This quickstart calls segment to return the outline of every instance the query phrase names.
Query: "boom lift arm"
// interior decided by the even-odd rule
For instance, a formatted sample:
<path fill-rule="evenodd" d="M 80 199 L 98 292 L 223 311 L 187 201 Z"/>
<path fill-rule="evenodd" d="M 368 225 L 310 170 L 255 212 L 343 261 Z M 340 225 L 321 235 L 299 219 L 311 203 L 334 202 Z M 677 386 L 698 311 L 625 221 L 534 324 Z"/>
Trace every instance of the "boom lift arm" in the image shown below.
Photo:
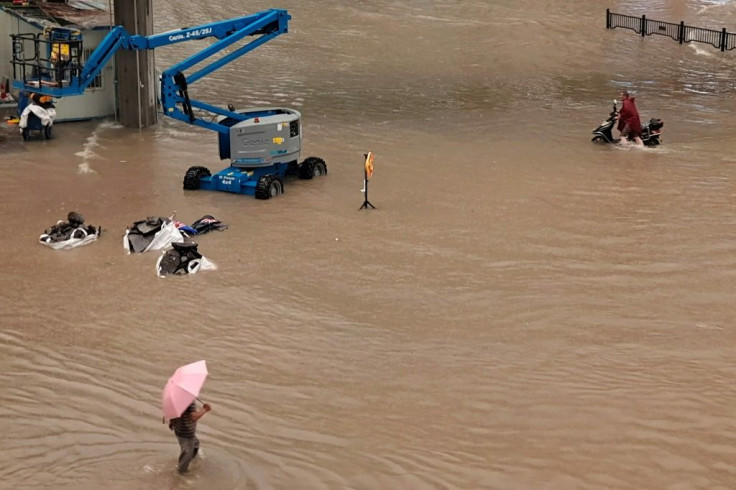
<path fill-rule="evenodd" d="M 25 35 L 13 35 L 14 88 L 43 95 L 58 97 L 81 95 L 118 50 L 150 50 L 191 40 L 213 37 L 219 40 L 203 50 L 165 70 L 161 77 L 161 102 L 164 114 L 181 121 L 225 134 L 229 133 L 230 127 L 211 120 L 197 118 L 192 109 L 196 108 L 237 121 L 242 121 L 247 118 L 240 113 L 221 108 L 189 98 L 188 86 L 281 34 L 288 32 L 289 15 L 286 10 L 272 9 L 251 15 L 148 36 L 131 35 L 121 26 L 113 27 L 82 66 L 68 66 L 69 80 L 61 83 L 43 83 L 39 69 L 32 70 L 40 65 L 40 61 L 47 61 L 44 53 L 40 53 L 39 41 L 34 41 L 34 57 L 23 58 Z M 245 38 L 251 38 L 248 42 L 188 76 L 184 72 Z M 81 41 L 74 41 L 74 49 L 81 52 Z M 46 42 L 52 46 L 63 44 L 59 40 Z"/>

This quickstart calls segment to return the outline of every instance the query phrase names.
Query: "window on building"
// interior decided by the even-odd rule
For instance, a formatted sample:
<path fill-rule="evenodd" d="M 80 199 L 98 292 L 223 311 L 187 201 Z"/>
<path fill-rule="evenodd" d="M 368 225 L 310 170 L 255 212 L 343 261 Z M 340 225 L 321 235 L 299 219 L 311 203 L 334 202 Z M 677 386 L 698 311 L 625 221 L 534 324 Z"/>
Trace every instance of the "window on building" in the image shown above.
<path fill-rule="evenodd" d="M 89 85 L 88 88 L 103 88 L 103 83 L 102 70 Z M 86 63 L 94 50 L 88 49 L 84 49 L 83 56 L 83 63 Z"/>

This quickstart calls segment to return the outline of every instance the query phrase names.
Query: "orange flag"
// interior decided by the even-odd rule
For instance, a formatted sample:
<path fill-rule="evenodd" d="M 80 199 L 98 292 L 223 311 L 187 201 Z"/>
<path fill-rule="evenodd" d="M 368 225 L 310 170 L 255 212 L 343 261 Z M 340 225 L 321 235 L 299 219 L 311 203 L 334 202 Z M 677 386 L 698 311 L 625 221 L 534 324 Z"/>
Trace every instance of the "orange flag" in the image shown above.
<path fill-rule="evenodd" d="M 374 156 L 373 152 L 369 152 L 366 156 L 365 163 L 365 170 L 367 179 L 370 179 L 372 177 L 374 168 Z"/>

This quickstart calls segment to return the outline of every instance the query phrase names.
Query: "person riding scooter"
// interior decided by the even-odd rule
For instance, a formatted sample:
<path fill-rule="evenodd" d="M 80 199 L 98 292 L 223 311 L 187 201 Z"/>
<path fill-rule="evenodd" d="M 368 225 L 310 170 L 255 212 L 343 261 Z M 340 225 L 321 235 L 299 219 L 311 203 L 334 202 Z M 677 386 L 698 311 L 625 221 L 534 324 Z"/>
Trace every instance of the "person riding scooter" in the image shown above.
<path fill-rule="evenodd" d="M 620 93 L 622 106 L 618 116 L 618 124 L 617 128 L 621 133 L 621 141 L 624 142 L 629 138 L 633 139 L 638 146 L 643 146 L 643 142 L 641 138 L 642 132 L 640 117 L 635 104 L 635 97 L 631 97 L 628 91 L 625 90 Z"/>
<path fill-rule="evenodd" d="M 618 144 L 627 141 L 627 136 L 629 141 L 635 142 L 634 132 L 631 128 L 631 123 L 627 129 L 626 121 L 619 118 L 619 111 L 617 107 L 618 101 L 614 99 L 611 111 L 608 118 L 592 131 L 593 135 L 591 141 L 597 143 Z M 649 147 L 653 147 L 658 146 L 661 142 L 661 134 L 664 123 L 661 119 L 655 118 L 651 118 L 647 123 L 643 124 L 639 121 L 638 126 L 641 132 L 635 136 L 639 136 L 644 146 Z M 615 138 L 612 133 L 617 122 L 620 124 L 623 120 L 622 138 Z M 636 121 L 634 121 L 634 128 L 636 128 Z"/>

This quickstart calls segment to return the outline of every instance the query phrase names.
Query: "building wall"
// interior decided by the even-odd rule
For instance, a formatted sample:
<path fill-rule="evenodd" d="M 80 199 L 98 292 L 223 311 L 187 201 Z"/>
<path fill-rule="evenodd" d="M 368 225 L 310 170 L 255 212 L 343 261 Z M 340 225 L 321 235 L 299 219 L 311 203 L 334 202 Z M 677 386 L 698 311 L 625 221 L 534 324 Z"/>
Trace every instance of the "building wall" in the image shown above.
<path fill-rule="evenodd" d="M 66 97 L 56 99 L 57 121 L 79 120 L 112 116 L 115 114 L 115 82 L 114 57 L 102 70 L 102 86 L 98 88 L 88 87 L 81 96 Z M 84 50 L 92 50 L 97 47 L 108 31 L 96 30 L 82 32 Z"/>
<path fill-rule="evenodd" d="M 114 60 L 112 60 L 102 69 L 102 86 L 98 88 L 88 88 L 83 95 L 55 99 L 57 115 L 56 122 L 102 118 L 114 115 L 116 111 L 115 94 L 116 94 Z M 42 30 L 23 20 L 0 9 L 0 30 L 4 35 L 0 36 L 0 79 L 13 79 L 12 56 L 12 48 L 10 34 L 31 33 L 36 34 Z M 93 50 L 107 34 L 107 30 L 88 30 L 82 31 L 83 41 L 83 48 Z M 17 95 L 15 89 L 13 95 Z"/>
<path fill-rule="evenodd" d="M 0 11 L 0 33 L 4 33 L 0 38 L 0 80 L 4 81 L 7 79 L 12 81 L 13 76 L 12 66 L 10 62 L 12 59 L 12 49 L 9 34 L 17 32 L 16 27 L 18 20 L 1 10 Z"/>

